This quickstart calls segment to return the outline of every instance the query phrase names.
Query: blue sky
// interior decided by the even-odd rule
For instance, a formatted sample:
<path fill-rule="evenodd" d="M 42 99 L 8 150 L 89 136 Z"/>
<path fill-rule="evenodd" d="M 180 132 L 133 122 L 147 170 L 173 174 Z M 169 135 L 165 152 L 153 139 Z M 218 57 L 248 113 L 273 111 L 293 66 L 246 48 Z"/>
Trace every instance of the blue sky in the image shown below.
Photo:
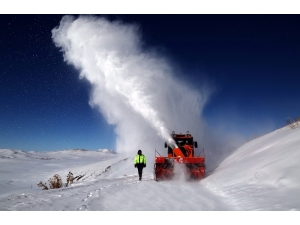
<path fill-rule="evenodd" d="M 203 118 L 210 127 L 218 127 L 224 132 L 236 133 L 246 139 L 256 135 L 260 135 L 285 125 L 286 119 L 300 117 L 300 74 L 300 44 L 299 15 L 129 15 L 96 15 L 106 17 L 109 21 L 120 20 L 125 23 L 138 25 L 145 48 L 154 48 L 169 60 L 179 79 L 186 79 L 196 87 L 206 81 L 214 90 L 203 110 Z M 89 106 L 90 85 L 87 81 L 79 79 L 79 72 L 63 60 L 63 54 L 53 43 L 51 30 L 59 24 L 63 15 L 2 15 L 0 17 L 1 34 L 0 41 L 0 109 L 0 148 L 42 151 L 70 148 L 82 148 L 94 150 L 101 148 L 115 149 L 115 136 L 114 129 L 97 110 Z"/>

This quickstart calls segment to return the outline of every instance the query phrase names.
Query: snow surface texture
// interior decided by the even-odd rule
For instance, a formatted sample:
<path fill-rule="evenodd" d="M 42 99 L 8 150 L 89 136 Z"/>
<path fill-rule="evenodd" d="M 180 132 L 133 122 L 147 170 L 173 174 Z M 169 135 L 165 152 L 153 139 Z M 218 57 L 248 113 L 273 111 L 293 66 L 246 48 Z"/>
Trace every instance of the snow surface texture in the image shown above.
<path fill-rule="evenodd" d="M 157 182 L 153 180 L 153 167 L 154 159 L 147 158 L 147 167 L 145 168 L 142 181 L 138 181 L 137 170 L 133 165 L 134 155 L 117 154 L 109 151 L 64 150 L 53 152 L 25 152 L 20 150 L 0 149 L 0 211 L 74 211 L 78 210 L 101 211 L 300 211 L 300 180 L 299 176 L 300 166 L 300 128 L 292 130 L 288 126 L 280 129 L 253 140 L 243 145 L 225 159 L 213 173 L 208 174 L 206 178 L 200 181 L 186 181 L 178 176 L 177 180 Z M 45 183 L 55 174 L 59 174 L 65 183 L 69 170 L 75 175 L 84 175 L 84 177 L 70 186 L 58 189 L 44 190 L 36 185 L 41 181 Z"/>

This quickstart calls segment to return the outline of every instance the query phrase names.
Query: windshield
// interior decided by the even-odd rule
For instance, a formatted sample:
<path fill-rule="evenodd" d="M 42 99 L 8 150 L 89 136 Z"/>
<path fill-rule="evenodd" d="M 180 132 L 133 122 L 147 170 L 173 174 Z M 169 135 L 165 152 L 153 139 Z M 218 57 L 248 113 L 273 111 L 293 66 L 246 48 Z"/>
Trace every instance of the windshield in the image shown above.
<path fill-rule="evenodd" d="M 178 146 L 178 147 L 182 146 L 186 144 L 189 145 L 193 145 L 193 139 L 191 138 L 181 138 L 179 139 L 174 139 L 176 143 Z"/>

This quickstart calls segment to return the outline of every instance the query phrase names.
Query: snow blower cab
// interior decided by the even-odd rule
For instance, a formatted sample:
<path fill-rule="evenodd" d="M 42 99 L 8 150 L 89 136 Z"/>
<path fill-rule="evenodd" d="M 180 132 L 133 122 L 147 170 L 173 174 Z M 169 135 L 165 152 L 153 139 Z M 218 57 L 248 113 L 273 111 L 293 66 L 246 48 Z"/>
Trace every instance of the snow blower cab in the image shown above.
<path fill-rule="evenodd" d="M 184 172 L 187 177 L 191 179 L 197 180 L 201 179 L 205 177 L 205 156 L 196 156 L 194 154 L 194 147 L 197 148 L 198 146 L 197 142 L 193 140 L 193 136 L 188 132 L 185 134 L 177 134 L 173 131 L 171 135 L 172 139 L 175 140 L 173 144 L 169 144 L 165 142 L 165 146 L 168 150 L 168 156 L 156 156 L 157 150 L 155 153 L 154 176 L 154 180 L 158 181 L 159 180 L 169 180 L 173 178 L 175 174 L 174 171 L 174 165 L 179 164 L 184 164 Z M 203 155 L 204 155 L 204 148 L 203 150 Z M 176 147 L 174 144 L 176 142 Z"/>

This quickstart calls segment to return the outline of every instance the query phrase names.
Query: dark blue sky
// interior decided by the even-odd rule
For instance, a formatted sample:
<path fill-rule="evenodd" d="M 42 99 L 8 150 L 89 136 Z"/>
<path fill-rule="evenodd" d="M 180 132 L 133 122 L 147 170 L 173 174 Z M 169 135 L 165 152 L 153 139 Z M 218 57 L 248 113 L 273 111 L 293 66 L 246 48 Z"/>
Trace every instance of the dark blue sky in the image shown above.
<path fill-rule="evenodd" d="M 179 76 L 192 81 L 196 85 L 201 84 L 203 77 L 216 88 L 203 112 L 205 119 L 210 126 L 217 126 L 229 132 L 237 133 L 247 139 L 254 135 L 260 135 L 285 125 L 287 117 L 295 118 L 300 116 L 300 15 L 103 15 L 111 20 L 117 19 L 129 23 L 139 24 L 144 44 L 149 47 L 154 47 L 169 58 L 180 71 Z M 83 80 L 79 80 L 78 72 L 63 61 L 63 55 L 55 46 L 51 37 L 51 30 L 58 25 L 63 15 L 0 15 L 1 36 L 0 40 L 0 147 L 25 150 L 58 150 L 68 148 L 83 148 L 88 149 L 109 148 L 114 149 L 114 128 L 108 125 L 99 112 L 89 106 L 89 84 Z"/>

